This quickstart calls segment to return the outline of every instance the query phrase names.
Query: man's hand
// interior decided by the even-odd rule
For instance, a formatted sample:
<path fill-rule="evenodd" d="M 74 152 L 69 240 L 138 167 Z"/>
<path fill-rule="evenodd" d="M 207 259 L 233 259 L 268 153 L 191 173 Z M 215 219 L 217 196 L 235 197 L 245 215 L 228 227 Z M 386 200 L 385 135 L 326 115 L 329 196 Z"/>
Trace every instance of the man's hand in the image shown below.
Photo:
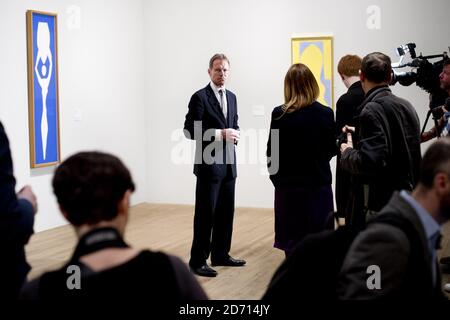
<path fill-rule="evenodd" d="M 350 126 L 346 125 L 342 128 L 342 132 L 347 133 L 353 133 L 355 132 L 355 128 L 354 126 Z"/>
<path fill-rule="evenodd" d="M 25 199 L 29 201 L 32 204 L 34 211 L 35 214 L 38 210 L 37 199 L 30 186 L 29 185 L 26 185 L 17 193 L 17 197 L 20 199 Z"/>
<path fill-rule="evenodd" d="M 239 141 L 240 133 L 240 132 L 234 129 L 228 128 L 222 130 L 222 135 L 223 139 L 229 142 L 236 143 Z"/>
<path fill-rule="evenodd" d="M 340 150 L 341 154 L 348 148 L 353 148 L 352 134 L 349 131 L 347 134 L 347 143 L 342 143 L 340 147 Z"/>
<path fill-rule="evenodd" d="M 436 136 L 435 129 L 435 127 L 434 126 L 431 130 L 423 132 L 421 135 L 421 143 L 425 142 L 430 140 Z"/>

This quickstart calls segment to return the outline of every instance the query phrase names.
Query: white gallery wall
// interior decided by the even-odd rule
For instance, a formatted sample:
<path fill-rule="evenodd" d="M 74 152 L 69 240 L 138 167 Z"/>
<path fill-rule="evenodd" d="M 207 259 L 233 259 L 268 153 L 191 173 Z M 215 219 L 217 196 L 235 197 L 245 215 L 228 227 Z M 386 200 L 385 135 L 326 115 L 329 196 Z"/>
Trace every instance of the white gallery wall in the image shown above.
<path fill-rule="evenodd" d="M 52 168 L 30 170 L 29 163 L 26 35 L 25 13 L 27 9 L 58 13 L 60 121 L 61 133 L 61 155 L 63 159 L 77 151 L 97 149 L 117 154 L 130 169 L 138 188 L 132 198 L 132 203 L 149 202 L 194 204 L 195 177 L 192 173 L 193 144 L 182 136 L 182 128 L 190 96 L 209 82 L 207 71 L 209 58 L 216 52 L 225 52 L 231 60 L 231 73 L 228 88 L 237 94 L 242 138 L 238 147 L 238 172 L 236 206 L 273 207 L 273 188 L 265 172 L 265 150 L 271 109 L 283 102 L 283 80 L 291 59 L 290 42 L 291 36 L 314 35 L 332 35 L 334 39 L 334 62 L 347 53 L 365 54 L 374 51 L 382 51 L 396 60 L 395 48 L 402 43 L 416 42 L 418 52 L 433 54 L 448 50 L 450 21 L 447 17 L 450 7 L 448 0 L 437 0 L 426 3 L 417 1 L 321 0 L 313 1 L 295 0 L 231 0 L 227 1 L 207 0 L 45 0 L 0 0 L 0 69 L 0 119 L 6 128 L 10 140 L 18 189 L 25 184 L 31 184 L 39 199 L 39 211 L 35 225 L 38 231 L 66 223 L 59 214 L 51 188 Z M 416 86 L 404 87 L 398 85 L 392 88 L 395 93 L 408 99 L 415 105 L 423 123 L 428 108 L 427 94 Z M 335 101 L 346 89 L 334 73 Z"/>
<path fill-rule="evenodd" d="M 236 197 L 236 206 L 273 207 L 273 188 L 265 172 L 265 152 L 270 116 L 273 107 L 283 103 L 283 81 L 291 59 L 291 37 L 298 35 L 332 35 L 334 39 L 334 60 L 336 66 L 340 57 L 348 53 L 363 55 L 375 51 L 384 52 L 396 61 L 395 47 L 408 42 L 416 42 L 418 53 L 430 54 L 441 53 L 450 47 L 450 20 L 448 16 L 450 5 L 448 0 L 427 1 L 347 0 L 342 1 L 326 0 L 309 1 L 305 0 L 231 0 L 227 1 L 209 0 L 168 0 L 164 1 L 145 1 L 146 90 L 147 123 L 149 160 L 148 177 L 149 185 L 148 202 L 194 203 L 195 178 L 192 172 L 192 159 L 185 156 L 194 144 L 183 139 L 181 133 L 189 99 L 194 92 L 208 84 L 207 68 L 209 59 L 215 52 L 222 52 L 228 55 L 231 63 L 231 70 L 228 87 L 237 94 L 241 130 L 244 136 L 239 143 L 237 154 L 239 164 Z M 414 85 L 406 88 L 398 85 L 392 88 L 395 93 L 410 100 L 414 104 L 423 123 L 428 107 L 427 94 Z M 346 91 L 336 71 L 334 76 L 335 100 Z"/>
<path fill-rule="evenodd" d="M 143 1 L 104 0 L 86 1 L 63 1 L 59 0 L 43 1 L 12 1 L 0 0 L 0 37 L 1 41 L 0 54 L 0 120 L 5 127 L 9 137 L 18 189 L 25 184 L 31 184 L 38 198 L 39 211 L 36 217 L 35 229 L 39 231 L 65 223 L 58 210 L 51 188 L 51 180 L 54 167 L 30 170 L 29 160 L 27 74 L 26 25 L 26 11 L 30 9 L 54 13 L 58 13 L 58 24 L 60 128 L 61 157 L 64 158 L 80 150 L 99 150 L 113 153 L 119 156 L 130 169 L 138 188 L 132 198 L 132 203 L 144 202 L 147 197 L 146 159 L 147 153 L 144 93 L 144 74 L 142 65 L 144 61 L 143 28 Z"/>

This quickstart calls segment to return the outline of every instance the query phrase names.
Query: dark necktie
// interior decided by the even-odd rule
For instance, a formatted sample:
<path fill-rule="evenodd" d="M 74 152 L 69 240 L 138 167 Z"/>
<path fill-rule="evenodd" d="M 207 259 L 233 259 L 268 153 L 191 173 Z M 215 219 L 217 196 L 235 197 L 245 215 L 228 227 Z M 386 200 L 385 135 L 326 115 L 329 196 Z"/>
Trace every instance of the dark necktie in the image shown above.
<path fill-rule="evenodd" d="M 227 107 L 225 101 L 224 91 L 223 89 L 219 89 L 220 103 L 225 119 L 227 118 Z"/>

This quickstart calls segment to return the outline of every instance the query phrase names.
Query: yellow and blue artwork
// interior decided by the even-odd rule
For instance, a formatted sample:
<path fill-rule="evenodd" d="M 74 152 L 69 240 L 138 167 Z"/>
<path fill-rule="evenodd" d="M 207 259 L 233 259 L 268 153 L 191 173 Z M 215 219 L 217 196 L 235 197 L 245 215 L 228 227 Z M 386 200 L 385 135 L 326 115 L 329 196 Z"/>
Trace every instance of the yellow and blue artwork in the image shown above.
<path fill-rule="evenodd" d="M 28 56 L 28 85 L 29 109 L 30 153 L 30 164 L 31 168 L 43 167 L 59 163 L 60 157 L 59 134 L 58 77 L 57 48 L 57 18 L 56 14 L 42 12 L 29 10 L 27 13 L 27 34 Z"/>
<path fill-rule="evenodd" d="M 318 83 L 320 91 L 318 102 L 333 108 L 334 104 L 333 75 L 333 40 L 331 36 L 326 36 L 322 37 L 304 37 L 292 38 L 291 42 L 292 54 L 292 64 L 298 63 L 302 63 L 308 66 L 314 75 Z"/>

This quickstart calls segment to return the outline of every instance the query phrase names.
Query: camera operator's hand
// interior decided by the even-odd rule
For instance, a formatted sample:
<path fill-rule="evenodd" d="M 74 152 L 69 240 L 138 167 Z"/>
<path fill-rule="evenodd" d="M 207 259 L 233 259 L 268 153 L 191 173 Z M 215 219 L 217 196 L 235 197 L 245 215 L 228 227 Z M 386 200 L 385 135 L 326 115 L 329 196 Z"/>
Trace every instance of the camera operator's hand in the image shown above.
<path fill-rule="evenodd" d="M 349 132 L 347 132 L 347 142 L 341 144 L 340 149 L 341 154 L 348 148 L 353 148 L 352 134 Z M 354 126 L 353 129 L 354 131 Z"/>
<path fill-rule="evenodd" d="M 430 140 L 436 136 L 435 127 L 433 127 L 433 128 L 429 130 L 422 133 L 421 136 L 421 143 L 425 142 Z"/>
<path fill-rule="evenodd" d="M 437 127 L 433 126 L 430 130 L 426 131 L 421 134 L 421 143 L 428 141 L 438 136 L 441 132 L 445 125 L 445 117 L 444 115 L 450 107 L 446 105 L 450 103 L 445 102 L 447 103 L 446 104 L 442 106 L 438 107 L 432 110 L 439 110 L 437 111 L 440 112 L 435 115 L 435 111 L 433 111 L 433 116 L 434 116 L 439 115 L 439 118 L 437 122 Z"/>
<path fill-rule="evenodd" d="M 354 126 L 350 126 L 346 125 L 342 128 L 342 132 L 347 133 L 353 133 L 355 132 L 355 128 Z"/>

